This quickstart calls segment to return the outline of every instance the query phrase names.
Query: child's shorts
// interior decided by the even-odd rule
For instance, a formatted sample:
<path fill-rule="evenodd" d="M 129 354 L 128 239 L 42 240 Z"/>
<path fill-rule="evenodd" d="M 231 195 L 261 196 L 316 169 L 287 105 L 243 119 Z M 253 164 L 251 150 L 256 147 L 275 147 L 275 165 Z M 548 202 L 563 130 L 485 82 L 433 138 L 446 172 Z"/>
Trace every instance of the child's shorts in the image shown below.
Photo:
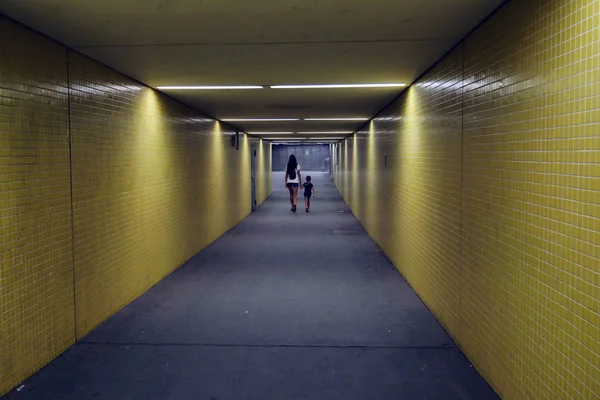
<path fill-rule="evenodd" d="M 304 198 L 306 201 L 310 201 L 311 196 L 306 196 L 305 194 Z"/>

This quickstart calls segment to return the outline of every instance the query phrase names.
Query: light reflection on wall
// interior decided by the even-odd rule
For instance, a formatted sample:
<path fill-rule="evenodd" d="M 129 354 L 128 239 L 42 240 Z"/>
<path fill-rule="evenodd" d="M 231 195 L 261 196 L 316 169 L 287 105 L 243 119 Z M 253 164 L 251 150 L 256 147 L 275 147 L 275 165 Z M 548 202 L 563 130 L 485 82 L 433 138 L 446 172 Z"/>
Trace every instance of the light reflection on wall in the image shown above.
<path fill-rule="evenodd" d="M 420 243 L 427 239 L 427 233 L 428 221 L 424 218 L 423 209 L 428 200 L 425 187 L 427 183 L 422 180 L 428 176 L 426 155 L 427 147 L 421 146 L 427 141 L 424 137 L 428 132 L 422 130 L 423 117 L 421 113 L 420 85 L 415 85 L 408 90 L 403 109 L 404 121 L 400 149 L 400 156 L 401 162 L 399 179 L 398 194 L 402 199 L 402 204 L 396 225 L 400 226 L 403 230 L 400 236 L 401 240 L 401 247 L 406 257 L 401 257 L 402 263 L 401 269 L 408 274 L 415 265 L 408 265 L 413 262 L 429 256 L 423 252 Z M 431 282 L 425 279 L 421 283 L 423 292 L 427 293 L 430 289 Z"/>
<path fill-rule="evenodd" d="M 377 172 L 381 168 L 376 157 L 376 135 L 377 135 L 375 122 L 371 121 L 369 124 L 369 128 L 366 134 L 366 158 L 365 163 L 366 169 L 365 176 L 361 179 L 365 186 L 362 191 L 364 195 L 363 206 L 365 217 L 365 224 L 371 229 L 377 226 L 377 211 L 379 208 L 374 204 L 376 197 L 370 194 L 369 191 L 380 189 L 379 175 Z"/>
<path fill-rule="evenodd" d="M 235 171 L 241 171 L 242 180 L 239 184 L 235 184 L 230 188 L 229 196 L 236 196 L 236 193 L 246 193 L 250 195 L 252 182 L 251 175 L 251 158 L 252 154 L 251 149 L 251 137 L 246 134 L 240 134 L 240 141 L 239 152 L 241 152 L 240 156 L 235 167 Z M 239 202 L 238 205 L 240 212 L 249 213 L 252 207 L 252 201 L 250 196 L 247 202 Z M 229 221 L 233 224 L 238 221 Z M 229 141 L 229 136 L 225 138 Z"/>
<path fill-rule="evenodd" d="M 271 176 L 272 172 L 271 151 L 271 143 L 260 138 L 257 142 L 256 173 L 255 179 L 256 185 L 256 200 L 258 206 L 270 196 L 271 192 L 272 181 Z"/>
<path fill-rule="evenodd" d="M 110 97 L 116 95 L 121 96 L 128 94 L 136 95 L 136 93 L 143 91 L 155 91 L 142 85 L 135 85 L 126 83 L 116 84 L 109 83 L 101 85 L 95 85 L 94 90 L 90 90 L 90 86 L 72 81 L 70 88 L 73 91 L 77 91 L 83 94 L 87 94 L 94 97 Z"/>
<path fill-rule="evenodd" d="M 224 155 L 226 143 L 225 136 L 222 131 L 222 124 L 218 121 L 214 121 L 211 135 L 210 146 L 210 150 L 207 156 L 206 171 L 201 178 L 203 182 L 200 186 L 208 188 L 224 184 L 222 191 L 223 199 L 228 199 L 231 194 L 231 186 L 221 180 L 225 173 L 226 167 L 226 161 Z M 227 209 L 216 209 L 215 212 L 210 213 L 208 219 L 209 231 L 214 232 L 216 227 L 224 225 L 227 220 Z M 217 238 L 212 236 L 209 239 L 211 242 Z M 240 142 L 240 150 L 242 146 Z"/>
<path fill-rule="evenodd" d="M 349 198 L 349 173 L 350 175 L 349 167 L 350 159 L 348 150 L 350 138 L 346 138 L 344 141 L 344 146 L 343 153 L 344 155 L 342 165 L 342 172 L 343 176 L 342 180 L 344 197 Z"/>
<path fill-rule="evenodd" d="M 132 223 L 125 224 L 123 229 L 130 242 L 129 247 L 146 247 L 145 238 L 140 232 L 157 232 L 163 229 L 163 221 L 176 218 L 175 207 L 164 207 L 163 204 L 172 204 L 177 198 L 177 194 L 167 186 L 177 172 L 173 169 L 176 164 L 172 159 L 173 146 L 170 142 L 174 138 L 168 134 L 168 121 L 165 117 L 168 113 L 165 102 L 160 98 L 160 94 L 150 88 L 137 86 L 141 88 L 136 91 L 136 104 L 131 110 L 133 118 L 131 127 L 121 125 L 115 134 L 131 129 L 132 147 L 127 146 L 123 150 L 132 152 L 133 162 L 128 173 L 123 175 L 132 181 L 132 196 L 123 196 L 123 207 L 132 219 Z M 135 290 L 126 281 L 129 276 L 143 274 L 142 265 L 150 265 L 157 263 L 163 265 L 169 262 L 164 252 L 159 250 L 161 246 L 154 246 L 146 251 L 139 252 L 140 262 L 132 265 L 136 272 L 126 268 L 114 268 L 115 274 L 122 273 L 116 280 L 122 292 L 119 298 L 126 298 L 138 290 L 143 290 L 143 284 L 141 280 Z M 176 246 L 175 238 L 165 234 L 162 246 Z M 121 248 L 123 252 L 128 251 L 127 246 Z M 119 198 L 117 191 L 113 197 Z M 147 217 L 155 214 L 154 218 Z"/>
<path fill-rule="evenodd" d="M 358 154 L 359 149 L 358 145 L 359 137 L 357 133 L 354 133 L 352 140 L 352 148 L 351 161 L 352 159 L 351 176 L 352 181 L 351 184 L 351 199 L 350 204 L 353 204 L 353 213 L 360 215 L 361 213 L 361 206 L 359 196 L 361 191 L 360 188 L 360 181 L 361 183 L 360 174 L 361 174 L 359 160 L 360 160 L 359 153 Z"/>

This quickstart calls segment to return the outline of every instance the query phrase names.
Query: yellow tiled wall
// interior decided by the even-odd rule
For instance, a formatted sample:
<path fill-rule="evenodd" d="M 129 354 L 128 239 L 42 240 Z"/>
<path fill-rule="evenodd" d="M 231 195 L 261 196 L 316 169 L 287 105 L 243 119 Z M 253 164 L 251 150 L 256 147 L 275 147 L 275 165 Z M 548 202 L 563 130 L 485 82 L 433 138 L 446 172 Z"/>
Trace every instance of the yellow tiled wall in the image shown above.
<path fill-rule="evenodd" d="M 0 17 L 0 196 L 1 205 L 0 248 L 0 396 L 52 359 L 111 315 L 137 297 L 240 221 L 251 211 L 250 138 L 240 135 L 239 151 L 232 146 L 230 129 L 163 95 L 8 20 Z M 259 143 L 257 154 L 257 201 L 262 202 L 270 193 L 270 145 Z"/>
<path fill-rule="evenodd" d="M 68 125 L 68 100 L 66 50 L 59 46 L 10 22 L 0 18 L 0 395 L 62 352 L 74 342 L 74 306 Z"/>
<path fill-rule="evenodd" d="M 414 84 L 398 100 L 353 137 L 341 143 L 335 173 L 336 184 L 353 211 L 503 400 L 600 399 L 600 57 L 600 1 L 514 1 L 504 6 Z"/>
<path fill-rule="evenodd" d="M 197 113 L 150 89 L 81 55 L 71 52 L 69 59 L 71 91 L 71 122 L 73 158 L 73 196 L 77 334 L 79 339 L 116 311 L 131 301 L 244 218 L 251 210 L 250 148 L 248 138 L 242 134 L 238 151 L 233 147 L 230 139 L 234 132 L 209 119 L 197 117 Z"/>
<path fill-rule="evenodd" d="M 262 204 L 272 193 L 272 143 L 261 139 L 256 142 L 257 151 L 256 170 L 256 197 L 257 205 Z"/>

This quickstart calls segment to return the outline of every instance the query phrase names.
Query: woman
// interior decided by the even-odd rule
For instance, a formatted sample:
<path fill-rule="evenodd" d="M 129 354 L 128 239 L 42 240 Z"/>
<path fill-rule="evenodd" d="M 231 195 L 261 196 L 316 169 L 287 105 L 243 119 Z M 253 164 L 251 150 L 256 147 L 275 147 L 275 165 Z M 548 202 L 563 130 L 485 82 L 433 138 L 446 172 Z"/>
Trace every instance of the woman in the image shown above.
<path fill-rule="evenodd" d="M 296 205 L 298 189 L 301 179 L 300 171 L 301 171 L 300 165 L 298 164 L 294 155 L 290 155 L 285 173 L 285 185 L 288 189 L 290 193 L 290 201 L 292 206 L 291 210 L 295 213 L 297 208 Z"/>

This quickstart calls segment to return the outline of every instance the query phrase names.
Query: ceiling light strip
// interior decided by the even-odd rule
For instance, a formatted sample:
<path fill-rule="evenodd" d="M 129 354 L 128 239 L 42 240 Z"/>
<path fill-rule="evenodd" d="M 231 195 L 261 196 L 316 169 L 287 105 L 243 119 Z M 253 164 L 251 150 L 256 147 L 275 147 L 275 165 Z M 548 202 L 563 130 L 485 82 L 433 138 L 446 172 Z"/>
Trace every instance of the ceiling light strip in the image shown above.
<path fill-rule="evenodd" d="M 298 85 L 271 85 L 270 88 L 275 89 L 318 89 L 341 88 L 379 88 L 398 87 L 402 87 L 407 85 L 404 83 L 373 83 L 371 84 L 320 84 Z"/>
<path fill-rule="evenodd" d="M 252 85 L 250 86 L 157 86 L 156 88 L 160 90 L 245 90 L 258 89 L 262 89 L 265 87 L 256 85 Z"/>
<path fill-rule="evenodd" d="M 293 132 L 248 132 L 249 135 L 292 135 L 295 133 Z"/>
<path fill-rule="evenodd" d="M 329 135 L 344 134 L 350 134 L 355 132 L 353 131 L 323 131 L 321 132 L 296 132 L 296 133 L 304 135 L 308 135 L 325 134 Z"/>
<path fill-rule="evenodd" d="M 361 117 L 359 118 L 306 118 L 303 120 L 308 121 L 367 121 L 370 119 L 365 117 Z"/>
<path fill-rule="evenodd" d="M 221 119 L 221 121 L 228 122 L 270 122 L 275 121 L 279 122 L 284 121 L 297 121 L 300 119 L 296 118 L 224 118 L 226 119 Z"/>
<path fill-rule="evenodd" d="M 264 139 L 271 140 L 275 140 L 279 141 L 284 140 L 307 141 L 331 140 L 341 140 L 346 138 L 344 137 L 307 137 L 301 136 L 303 137 L 267 137 Z"/>

